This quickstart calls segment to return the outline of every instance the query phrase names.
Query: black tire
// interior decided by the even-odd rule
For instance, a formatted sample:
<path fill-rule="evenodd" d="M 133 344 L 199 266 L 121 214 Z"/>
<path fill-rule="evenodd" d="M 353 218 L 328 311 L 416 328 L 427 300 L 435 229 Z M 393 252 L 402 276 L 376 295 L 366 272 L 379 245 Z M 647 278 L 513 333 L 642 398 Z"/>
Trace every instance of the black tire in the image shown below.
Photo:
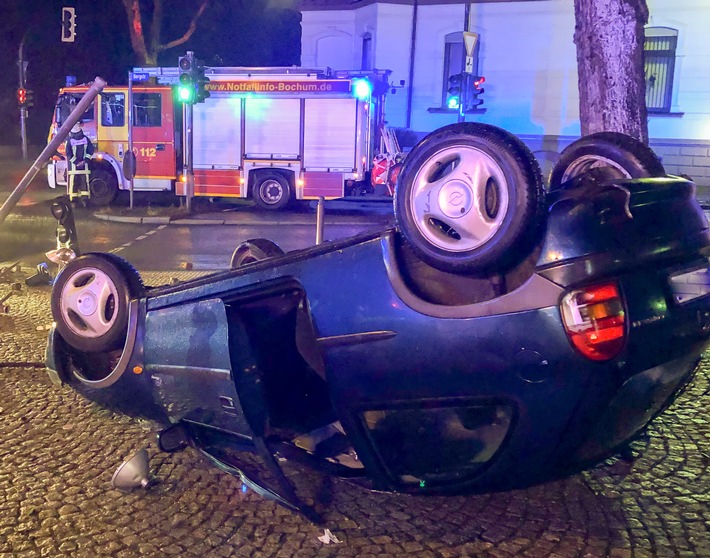
<path fill-rule="evenodd" d="M 118 191 L 118 186 L 117 179 L 114 173 L 102 168 L 98 168 L 91 171 L 90 180 L 90 203 L 95 206 L 105 207 L 109 205 L 114 199 Z"/>
<path fill-rule="evenodd" d="M 229 268 L 234 269 L 252 263 L 264 260 L 269 258 L 283 255 L 284 251 L 280 247 L 270 240 L 261 238 L 257 238 L 242 242 L 235 250 L 232 255 Z"/>
<path fill-rule="evenodd" d="M 263 209 L 274 210 L 279 210 L 284 208 L 289 204 L 291 196 L 291 188 L 287 179 L 281 173 L 264 173 L 257 175 L 252 191 L 252 196 L 257 205 Z"/>
<path fill-rule="evenodd" d="M 105 352 L 122 347 L 126 339 L 128 320 L 128 305 L 130 300 L 143 294 L 143 285 L 139 275 L 130 264 L 118 256 L 107 254 L 86 254 L 75 259 L 65 266 L 55 280 L 51 298 L 51 311 L 59 334 L 70 346 L 79 351 L 89 353 Z"/>
<path fill-rule="evenodd" d="M 571 144 L 562 151 L 550 174 L 549 187 L 551 191 L 557 189 L 570 180 L 594 168 L 606 167 L 611 169 L 622 179 L 629 179 L 666 176 L 666 172 L 658 156 L 647 146 L 634 138 L 618 132 L 601 132 L 582 137 Z"/>
<path fill-rule="evenodd" d="M 396 221 L 415 252 L 434 268 L 459 273 L 500 269 L 513 263 L 534 244 L 542 217 L 543 183 L 539 165 L 530 151 L 518 138 L 497 127 L 478 123 L 462 123 L 445 127 L 424 138 L 407 157 L 398 178 L 394 199 Z"/>

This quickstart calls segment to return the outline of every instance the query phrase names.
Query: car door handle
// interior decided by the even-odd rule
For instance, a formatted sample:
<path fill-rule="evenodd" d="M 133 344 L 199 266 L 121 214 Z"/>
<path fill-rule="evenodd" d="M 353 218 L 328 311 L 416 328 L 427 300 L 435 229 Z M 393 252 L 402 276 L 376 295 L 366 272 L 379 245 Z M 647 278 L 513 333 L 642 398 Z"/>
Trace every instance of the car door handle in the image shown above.
<path fill-rule="evenodd" d="M 156 146 L 156 150 L 159 151 L 164 151 L 165 149 L 165 144 L 157 144 Z"/>

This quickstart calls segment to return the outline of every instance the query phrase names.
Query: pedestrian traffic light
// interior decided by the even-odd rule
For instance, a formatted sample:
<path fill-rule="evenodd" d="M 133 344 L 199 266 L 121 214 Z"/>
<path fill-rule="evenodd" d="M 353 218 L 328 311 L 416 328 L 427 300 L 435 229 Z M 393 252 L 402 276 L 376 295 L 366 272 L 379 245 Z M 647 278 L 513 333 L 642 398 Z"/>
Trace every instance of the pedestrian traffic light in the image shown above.
<path fill-rule="evenodd" d="M 191 52 L 188 52 L 186 56 L 179 57 L 178 66 L 179 71 L 178 84 L 178 98 L 180 102 L 191 104 L 195 102 L 196 87 L 195 80 L 195 65 L 193 56 Z"/>
<path fill-rule="evenodd" d="M 472 112 L 480 108 L 484 101 L 480 96 L 485 92 L 482 85 L 485 81 L 485 76 L 471 76 L 471 86 L 466 105 L 466 112 Z"/>
<path fill-rule="evenodd" d="M 23 107 L 26 106 L 27 100 L 27 90 L 23 88 L 18 88 L 17 93 L 17 99 L 19 106 Z"/>
<path fill-rule="evenodd" d="M 62 7 L 62 17 L 61 21 L 62 25 L 61 38 L 61 42 L 74 42 L 76 33 L 75 30 L 76 25 L 75 20 L 75 7 Z"/>
<path fill-rule="evenodd" d="M 452 75 L 448 78 L 448 85 L 446 105 L 448 109 L 457 109 L 460 107 L 462 90 L 464 75 L 460 73 Z"/>
<path fill-rule="evenodd" d="M 205 71 L 204 62 L 197 59 L 193 59 L 194 65 L 196 85 L 196 94 L 195 92 L 196 103 L 200 103 L 205 101 L 205 99 L 210 97 L 210 92 L 206 89 L 206 85 L 211 81 L 205 75 Z"/>

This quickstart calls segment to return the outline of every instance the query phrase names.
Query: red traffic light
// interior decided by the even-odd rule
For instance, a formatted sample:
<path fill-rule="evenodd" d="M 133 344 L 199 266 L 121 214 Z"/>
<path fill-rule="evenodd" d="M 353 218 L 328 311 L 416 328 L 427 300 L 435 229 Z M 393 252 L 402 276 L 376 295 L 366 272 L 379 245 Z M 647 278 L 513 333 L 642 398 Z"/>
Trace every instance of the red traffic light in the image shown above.
<path fill-rule="evenodd" d="M 486 81 L 484 76 L 474 76 L 473 80 L 473 84 L 476 89 L 480 88 L 480 85 Z"/>
<path fill-rule="evenodd" d="M 19 104 L 24 106 L 27 102 L 27 90 L 23 88 L 19 88 L 17 91 L 17 99 Z"/>

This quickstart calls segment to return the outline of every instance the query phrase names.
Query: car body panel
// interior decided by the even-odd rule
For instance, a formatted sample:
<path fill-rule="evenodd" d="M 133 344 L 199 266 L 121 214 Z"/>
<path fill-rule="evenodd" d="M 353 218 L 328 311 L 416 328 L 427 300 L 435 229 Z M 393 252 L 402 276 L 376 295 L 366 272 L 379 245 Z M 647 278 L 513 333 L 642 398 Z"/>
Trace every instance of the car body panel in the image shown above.
<path fill-rule="evenodd" d="M 114 381 L 100 389 L 106 396 L 138 401 L 167 426 L 186 423 L 196 440 L 218 437 L 222 446 L 261 454 L 278 480 L 277 452 L 336 467 L 344 474 L 364 475 L 378 488 L 415 492 L 481 490 L 522 485 L 579 463 L 597 460 L 639 432 L 692 377 L 698 358 L 710 340 L 710 288 L 701 277 L 697 295 L 680 295 L 676 283 L 696 280 L 692 270 L 707 269 L 710 244 L 707 221 L 694 198 L 691 182 L 670 178 L 572 186 L 549 195 L 547 227 L 539 253 L 530 255 L 528 275 L 497 296 L 475 299 L 468 278 L 455 278 L 410 261 L 398 229 L 377 231 L 308 248 L 183 283 L 153 288 L 131 306 L 132 340 L 128 354 L 109 362 L 124 367 L 87 382 L 81 371 L 88 361 L 70 351 L 54 331 L 49 335 L 48 366 L 58 379 L 93 388 L 110 376 Z M 614 281 L 623 302 L 625 340 L 619 356 L 603 361 L 589 360 L 574 347 L 565 331 L 559 305 L 566 293 L 599 282 Z M 342 466 L 341 456 L 319 455 L 315 433 L 327 430 L 346 441 L 358 464 Z M 440 279 L 459 289 L 458 303 L 443 303 L 426 291 Z M 207 441 L 198 447 L 234 474 L 240 460 L 228 462 Z M 303 512 L 284 477 L 270 490 Z"/>

